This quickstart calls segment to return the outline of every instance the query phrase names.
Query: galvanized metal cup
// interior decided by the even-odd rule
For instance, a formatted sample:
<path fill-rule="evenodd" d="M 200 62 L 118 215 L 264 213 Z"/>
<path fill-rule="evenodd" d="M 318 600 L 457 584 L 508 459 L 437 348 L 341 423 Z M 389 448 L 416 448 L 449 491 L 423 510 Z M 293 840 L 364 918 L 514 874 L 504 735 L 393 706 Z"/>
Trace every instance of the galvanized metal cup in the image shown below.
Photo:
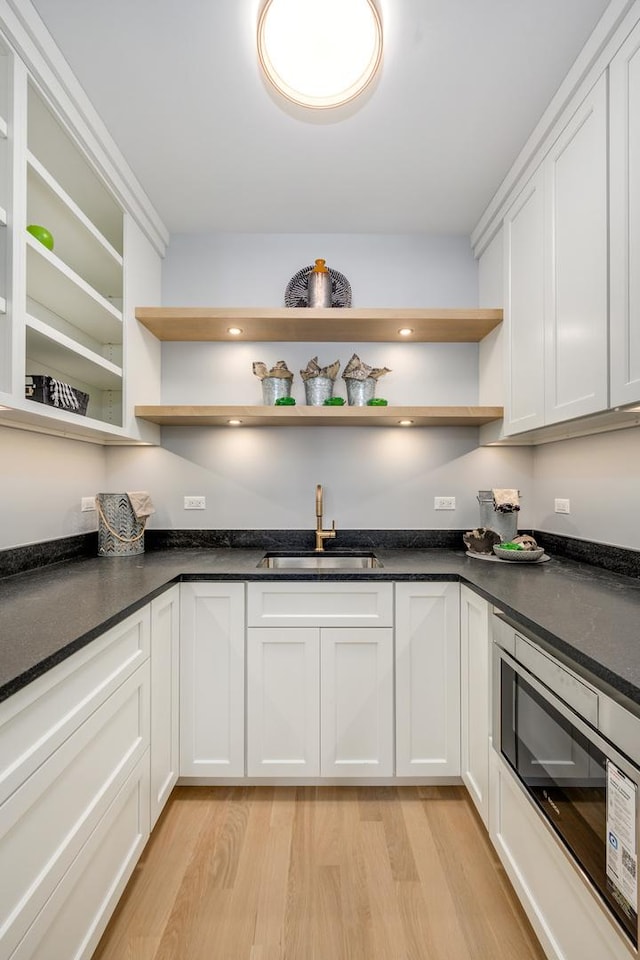
<path fill-rule="evenodd" d="M 492 490 L 480 490 L 477 497 L 480 509 L 480 526 L 490 528 L 500 535 L 503 542 L 510 541 L 518 534 L 518 511 L 504 512 L 495 510 Z"/>
<path fill-rule="evenodd" d="M 274 405 L 276 400 L 283 397 L 289 397 L 291 393 L 292 378 L 270 377 L 266 377 L 261 380 L 262 385 L 263 401 L 264 405 Z"/>
<path fill-rule="evenodd" d="M 370 377 L 363 380 L 359 380 L 352 378 L 345 378 L 347 393 L 348 405 L 366 405 L 369 400 L 375 397 L 376 380 Z"/>
<path fill-rule="evenodd" d="M 332 379 L 323 377 L 313 377 L 305 380 L 305 393 L 307 405 L 323 405 L 324 401 L 332 397 L 334 382 Z"/>

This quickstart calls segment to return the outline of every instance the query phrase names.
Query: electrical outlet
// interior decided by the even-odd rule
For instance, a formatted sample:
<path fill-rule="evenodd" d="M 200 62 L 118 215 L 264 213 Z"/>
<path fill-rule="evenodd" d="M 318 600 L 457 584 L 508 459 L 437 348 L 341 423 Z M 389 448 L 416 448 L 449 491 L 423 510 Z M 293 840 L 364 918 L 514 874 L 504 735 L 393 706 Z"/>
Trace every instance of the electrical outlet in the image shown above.
<path fill-rule="evenodd" d="M 184 510 L 202 510 L 206 509 L 206 498 L 203 496 L 184 496 Z"/>
<path fill-rule="evenodd" d="M 555 512 L 562 514 L 570 514 L 570 499 L 560 499 L 556 498 L 554 502 L 555 506 Z"/>
<path fill-rule="evenodd" d="M 96 505 L 95 496 L 90 496 L 86 497 L 81 497 L 81 512 L 96 511 Z"/>
<path fill-rule="evenodd" d="M 434 497 L 434 510 L 456 510 L 456 498 L 452 496 L 446 497 Z"/>

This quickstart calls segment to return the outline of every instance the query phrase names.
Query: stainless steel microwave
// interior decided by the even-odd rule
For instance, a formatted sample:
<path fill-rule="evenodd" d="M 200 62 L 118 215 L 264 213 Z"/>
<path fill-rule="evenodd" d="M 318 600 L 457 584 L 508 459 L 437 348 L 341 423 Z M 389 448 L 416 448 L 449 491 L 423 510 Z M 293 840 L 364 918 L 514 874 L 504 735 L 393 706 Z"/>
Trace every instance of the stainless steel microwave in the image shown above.
<path fill-rule="evenodd" d="M 638 792 L 640 785 L 640 719 L 538 646 L 507 621 L 502 620 L 494 632 L 493 673 L 493 742 L 528 798 L 613 921 L 637 953 L 639 936 L 638 918 L 637 847 L 640 828 Z"/>

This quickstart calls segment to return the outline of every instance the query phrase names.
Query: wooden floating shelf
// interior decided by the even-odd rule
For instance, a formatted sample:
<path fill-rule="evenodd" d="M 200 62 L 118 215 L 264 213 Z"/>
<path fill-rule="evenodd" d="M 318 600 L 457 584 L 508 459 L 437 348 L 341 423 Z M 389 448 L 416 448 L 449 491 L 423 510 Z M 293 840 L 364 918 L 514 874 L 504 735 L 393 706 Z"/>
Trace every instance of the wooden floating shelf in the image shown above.
<path fill-rule="evenodd" d="M 181 405 L 159 405 L 155 406 L 136 406 L 134 414 L 141 419 L 164 426 L 228 426 L 230 420 L 240 420 L 243 426 L 365 426 L 369 427 L 398 426 L 402 420 L 410 420 L 413 426 L 479 426 L 501 419 L 503 415 L 503 408 L 498 406 L 436 406 L 432 407 L 402 406 L 373 407 L 361 406 L 330 407 L 302 405 L 298 406 L 247 406 L 239 405 L 217 406 Z"/>
<path fill-rule="evenodd" d="M 479 342 L 503 320 L 502 309 L 342 308 L 280 308 L 138 307 L 135 313 L 137 319 L 161 341 L 263 341 L 306 342 L 310 341 L 339 342 Z M 412 328 L 412 335 L 402 336 L 398 331 L 404 327 Z M 242 333 L 234 335 L 229 333 L 229 327 L 239 327 Z"/>

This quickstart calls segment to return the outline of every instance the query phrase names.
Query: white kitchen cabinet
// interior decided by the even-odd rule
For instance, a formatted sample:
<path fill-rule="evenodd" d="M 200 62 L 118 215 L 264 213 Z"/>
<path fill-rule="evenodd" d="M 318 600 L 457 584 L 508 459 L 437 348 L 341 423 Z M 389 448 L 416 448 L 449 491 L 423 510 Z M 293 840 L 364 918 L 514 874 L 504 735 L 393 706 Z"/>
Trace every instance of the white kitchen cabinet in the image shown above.
<path fill-rule="evenodd" d="M 107 443 L 121 437 L 157 441 L 158 429 L 137 422 L 133 415 L 138 389 L 125 390 L 125 360 L 134 388 L 141 380 L 145 396 L 159 397 L 159 353 L 150 336 L 142 349 L 140 329 L 133 319 L 133 302 L 160 295 L 160 264 L 166 241 L 164 229 L 67 69 L 67 65 L 44 29 L 32 18 L 19 16 L 5 6 L 2 16 L 3 37 L 0 41 L 0 314 L 7 314 L 0 328 L 0 401 L 3 421 L 34 426 L 45 432 Z M 25 377 L 48 377 L 69 385 L 89 398 L 85 415 L 68 403 L 41 403 L 26 390 Z M 52 250 L 25 229 L 31 224 L 44 226 L 54 238 Z"/>
<path fill-rule="evenodd" d="M 178 778 L 179 766 L 179 650 L 180 629 L 179 608 L 180 587 L 175 585 L 151 602 L 151 700 L 150 799 L 150 827 L 154 826 Z"/>
<path fill-rule="evenodd" d="M 610 336 L 611 341 L 610 406 L 640 402 L 640 23 L 634 29 L 611 62 L 609 73 L 610 115 Z"/>
<path fill-rule="evenodd" d="M 559 422 L 606 409 L 608 401 L 608 280 L 607 79 L 604 73 L 566 126 L 544 161 L 546 217 L 545 235 L 549 244 L 545 291 L 545 417 L 547 423 Z"/>
<path fill-rule="evenodd" d="M 0 705 L 0 737 L 3 761 L 0 801 L 0 956 L 18 958 L 73 956 L 79 960 L 90 956 L 147 840 L 149 829 L 149 610 L 146 606 Z"/>
<path fill-rule="evenodd" d="M 505 415 L 505 433 L 512 434 L 598 412 L 608 407 L 608 322 L 607 95 L 606 77 L 604 73 L 567 123 L 539 167 L 505 216 L 505 314 L 507 326 L 507 401 Z"/>
<path fill-rule="evenodd" d="M 460 628 L 459 585 L 455 583 L 431 582 L 396 583 L 396 626 L 395 649 L 396 679 L 396 775 L 410 777 L 451 777 L 460 775 Z"/>
<path fill-rule="evenodd" d="M 244 754 L 244 706 L 245 702 L 244 625 L 244 583 L 203 582 L 182 582 L 180 597 L 181 622 L 180 701 L 180 776 L 185 777 L 242 777 L 245 771 Z"/>
<path fill-rule="evenodd" d="M 393 775 L 393 588 L 391 584 L 325 581 L 320 583 L 278 581 L 248 583 L 247 712 L 248 775 L 258 777 L 384 777 Z"/>
<path fill-rule="evenodd" d="M 504 221 L 506 361 L 505 381 L 507 386 L 505 409 L 505 433 L 514 433 L 542 426 L 545 422 L 544 405 L 544 289 L 545 263 L 544 222 L 544 192 L 543 173 L 540 169 L 529 181 L 507 213 Z"/>
<path fill-rule="evenodd" d="M 327 777 L 388 777 L 393 775 L 394 718 L 393 713 L 393 630 L 389 628 L 338 628 L 320 630 L 321 669 L 321 775 Z"/>
<path fill-rule="evenodd" d="M 461 692 L 461 766 L 462 778 L 485 825 L 489 826 L 489 763 L 491 694 L 490 689 L 490 661 L 491 655 L 490 604 L 463 584 L 460 591 Z"/>
<path fill-rule="evenodd" d="M 320 629 L 312 627 L 248 628 L 247 637 L 247 772 L 249 776 L 299 777 L 318 777 L 320 773 Z"/>

